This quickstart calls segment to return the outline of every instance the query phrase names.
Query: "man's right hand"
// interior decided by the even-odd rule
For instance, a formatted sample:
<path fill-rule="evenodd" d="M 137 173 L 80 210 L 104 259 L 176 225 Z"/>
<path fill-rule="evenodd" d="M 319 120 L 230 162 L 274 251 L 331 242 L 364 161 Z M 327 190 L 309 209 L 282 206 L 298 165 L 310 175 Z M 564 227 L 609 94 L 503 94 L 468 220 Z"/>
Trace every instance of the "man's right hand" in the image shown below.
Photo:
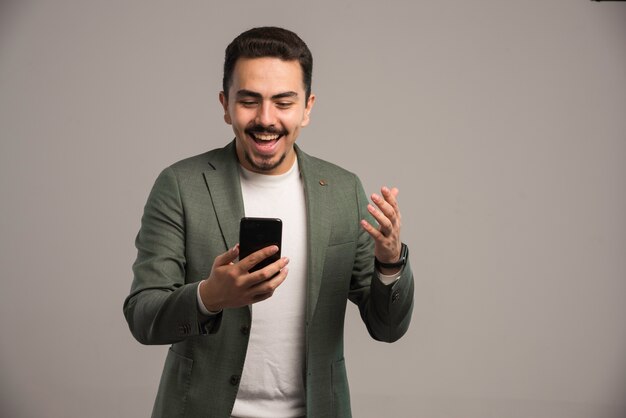
<path fill-rule="evenodd" d="M 284 257 L 258 271 L 250 273 L 249 270 L 261 261 L 277 252 L 279 248 L 274 245 L 266 247 L 253 253 L 236 263 L 232 263 L 239 255 L 239 244 L 228 251 L 216 257 L 213 264 L 211 272 L 208 278 L 200 283 L 200 295 L 203 305 L 210 311 L 216 312 L 226 308 L 236 308 L 252 304 L 269 298 L 280 284 L 284 281 L 288 273 L 286 266 L 289 262 L 288 258 Z"/>

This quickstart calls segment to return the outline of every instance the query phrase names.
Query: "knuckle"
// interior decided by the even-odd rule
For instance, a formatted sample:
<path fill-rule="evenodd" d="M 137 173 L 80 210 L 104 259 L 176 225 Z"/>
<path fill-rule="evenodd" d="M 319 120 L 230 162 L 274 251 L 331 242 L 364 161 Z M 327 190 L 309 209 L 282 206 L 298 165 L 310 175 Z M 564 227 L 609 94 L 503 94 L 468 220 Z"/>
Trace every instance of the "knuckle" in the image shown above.
<path fill-rule="evenodd" d="M 265 269 L 263 269 L 260 273 L 259 277 L 263 280 L 269 280 L 267 279 L 271 278 L 271 274 Z"/>
<path fill-rule="evenodd" d="M 234 276 L 232 281 L 233 285 L 236 289 L 241 289 L 245 288 L 245 280 L 240 276 Z"/>
<path fill-rule="evenodd" d="M 254 253 L 247 257 L 247 262 L 252 266 L 256 265 L 256 264 L 262 260 L 262 258 L 258 253 Z"/>

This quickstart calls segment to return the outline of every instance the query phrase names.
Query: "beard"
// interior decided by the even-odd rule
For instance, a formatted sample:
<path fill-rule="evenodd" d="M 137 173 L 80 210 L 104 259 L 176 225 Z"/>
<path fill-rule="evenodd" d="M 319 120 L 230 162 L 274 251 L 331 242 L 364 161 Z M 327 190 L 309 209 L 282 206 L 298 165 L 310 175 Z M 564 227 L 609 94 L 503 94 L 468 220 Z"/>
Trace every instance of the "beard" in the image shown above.
<path fill-rule="evenodd" d="M 280 165 L 284 161 L 286 157 L 286 153 L 283 153 L 276 161 L 272 161 L 272 157 L 259 157 L 259 161 L 255 161 L 250 154 L 246 151 L 244 151 L 244 156 L 247 162 L 254 168 L 260 172 L 267 172 L 271 171 Z"/>

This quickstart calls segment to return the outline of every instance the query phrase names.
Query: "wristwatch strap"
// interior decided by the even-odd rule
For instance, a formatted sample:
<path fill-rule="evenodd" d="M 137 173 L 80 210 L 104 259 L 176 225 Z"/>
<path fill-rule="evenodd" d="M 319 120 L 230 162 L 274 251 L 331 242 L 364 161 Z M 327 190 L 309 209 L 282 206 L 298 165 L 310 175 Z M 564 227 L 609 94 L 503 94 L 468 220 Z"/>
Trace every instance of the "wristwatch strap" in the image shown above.
<path fill-rule="evenodd" d="M 382 262 L 375 258 L 375 267 L 392 268 L 396 268 L 405 266 L 408 259 L 408 246 L 402 242 L 401 249 L 400 259 L 396 262 L 390 263 Z"/>

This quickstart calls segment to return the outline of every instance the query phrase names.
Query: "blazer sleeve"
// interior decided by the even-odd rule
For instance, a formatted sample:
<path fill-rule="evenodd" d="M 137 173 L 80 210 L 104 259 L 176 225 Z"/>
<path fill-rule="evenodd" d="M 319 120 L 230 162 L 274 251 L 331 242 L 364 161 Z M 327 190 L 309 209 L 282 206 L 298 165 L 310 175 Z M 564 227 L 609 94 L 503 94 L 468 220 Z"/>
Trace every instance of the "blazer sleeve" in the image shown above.
<path fill-rule="evenodd" d="M 358 240 L 350 287 L 349 299 L 358 305 L 361 317 L 365 324 L 370 335 L 377 340 L 387 342 L 394 342 L 403 336 L 409 327 L 413 307 L 414 281 L 409 261 L 400 272 L 400 278 L 392 284 L 388 285 L 383 284 L 377 276 L 374 270 L 374 241 L 363 228 L 359 228 Z M 372 225 L 376 225 L 376 221 L 367 210 L 368 201 L 360 180 L 356 178 L 356 194 L 358 205 L 359 219 L 367 219 Z"/>
<path fill-rule="evenodd" d="M 185 278 L 186 267 L 185 248 L 185 227 L 184 206 L 181 198 L 179 180 L 171 167 L 164 170 L 158 177 L 147 200 L 141 222 L 141 227 L 136 239 L 137 257 L 133 267 L 134 276 L 130 293 L 124 303 L 123 310 L 131 332 L 138 341 L 144 344 L 169 344 L 181 341 L 187 337 L 216 332 L 221 320 L 221 314 L 208 319 L 201 314 L 197 306 L 197 288 L 199 282 L 187 284 Z"/>

